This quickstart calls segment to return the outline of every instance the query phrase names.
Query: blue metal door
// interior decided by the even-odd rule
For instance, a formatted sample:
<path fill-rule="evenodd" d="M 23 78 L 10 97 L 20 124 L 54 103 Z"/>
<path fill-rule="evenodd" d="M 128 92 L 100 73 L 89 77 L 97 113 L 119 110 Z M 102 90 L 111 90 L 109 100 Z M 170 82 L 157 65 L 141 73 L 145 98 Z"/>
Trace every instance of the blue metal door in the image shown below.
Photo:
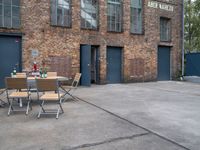
<path fill-rule="evenodd" d="M 6 87 L 5 86 L 4 81 L 6 76 L 7 77 L 10 76 L 11 72 L 12 72 L 14 67 L 16 67 L 17 71 L 21 71 L 21 39 L 20 37 L 12 36 L 6 36 L 0 35 L 0 88 Z"/>
<path fill-rule="evenodd" d="M 200 53 L 188 53 L 190 54 L 186 54 L 186 73 L 185 71 L 186 75 L 187 76 L 200 76 L 200 66 L 199 68 L 200 64 Z"/>
<path fill-rule="evenodd" d="M 158 50 L 158 73 L 157 80 L 170 80 L 170 47 L 159 47 Z"/>
<path fill-rule="evenodd" d="M 107 82 L 110 83 L 120 83 L 121 81 L 121 72 L 122 60 L 121 62 L 122 58 L 121 53 L 122 49 L 121 48 L 113 47 L 108 47 L 107 50 Z"/>
<path fill-rule="evenodd" d="M 81 80 L 81 85 L 86 86 L 90 86 L 91 84 L 91 67 L 90 69 L 91 65 L 91 45 L 81 45 L 80 52 L 80 72 L 82 73 Z"/>

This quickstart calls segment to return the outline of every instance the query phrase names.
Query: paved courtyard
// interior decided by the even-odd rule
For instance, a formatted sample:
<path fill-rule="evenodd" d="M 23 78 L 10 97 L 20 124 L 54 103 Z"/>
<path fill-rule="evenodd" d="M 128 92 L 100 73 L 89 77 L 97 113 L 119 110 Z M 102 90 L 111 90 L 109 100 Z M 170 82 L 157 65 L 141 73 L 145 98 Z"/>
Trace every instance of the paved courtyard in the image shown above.
<path fill-rule="evenodd" d="M 77 101 L 66 101 L 63 105 L 65 113 L 57 120 L 53 117 L 44 117 L 37 119 L 38 106 L 34 104 L 33 109 L 27 117 L 21 113 L 14 114 L 7 118 L 7 108 L 0 108 L 0 149 L 3 150 L 86 150 L 190 150 L 200 150 L 200 84 L 196 84 L 183 82 L 176 82 L 170 81 L 168 82 L 156 82 L 142 83 L 124 84 L 102 85 L 94 85 L 91 87 L 80 87 L 74 94 L 81 99 Z"/>

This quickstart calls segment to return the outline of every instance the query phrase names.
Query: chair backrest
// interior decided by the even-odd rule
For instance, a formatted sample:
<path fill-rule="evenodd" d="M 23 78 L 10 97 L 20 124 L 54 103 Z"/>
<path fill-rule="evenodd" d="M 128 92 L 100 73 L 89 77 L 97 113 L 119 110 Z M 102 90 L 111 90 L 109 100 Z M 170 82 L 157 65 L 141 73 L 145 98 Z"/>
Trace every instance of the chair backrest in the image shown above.
<path fill-rule="evenodd" d="M 77 87 L 79 83 L 81 77 L 81 73 L 76 73 L 76 74 L 72 83 L 73 88 L 74 87 Z"/>
<path fill-rule="evenodd" d="M 6 77 L 5 80 L 5 84 L 7 89 L 19 89 L 17 90 L 24 89 L 28 89 L 27 82 L 27 78 L 23 78 L 21 77 L 19 78 L 15 77 L 17 78 Z"/>
<path fill-rule="evenodd" d="M 43 79 L 36 79 L 36 84 L 37 90 L 38 92 L 51 91 L 58 91 L 58 83 L 57 79 L 50 79 L 47 78 Z"/>
<path fill-rule="evenodd" d="M 26 78 L 27 77 L 26 73 L 16 73 L 16 77 L 19 78 Z"/>
<path fill-rule="evenodd" d="M 57 76 L 57 72 L 47 72 L 47 77 L 56 77 Z"/>

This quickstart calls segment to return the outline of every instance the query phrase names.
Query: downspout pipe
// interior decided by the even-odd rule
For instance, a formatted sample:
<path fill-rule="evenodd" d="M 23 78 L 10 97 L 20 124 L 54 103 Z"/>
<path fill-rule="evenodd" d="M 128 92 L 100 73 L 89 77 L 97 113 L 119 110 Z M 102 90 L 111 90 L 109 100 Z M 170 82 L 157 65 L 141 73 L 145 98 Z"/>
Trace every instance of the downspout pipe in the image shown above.
<path fill-rule="evenodd" d="M 182 0 L 182 78 L 184 76 L 185 68 L 184 61 L 185 57 L 184 44 L 184 0 Z"/>

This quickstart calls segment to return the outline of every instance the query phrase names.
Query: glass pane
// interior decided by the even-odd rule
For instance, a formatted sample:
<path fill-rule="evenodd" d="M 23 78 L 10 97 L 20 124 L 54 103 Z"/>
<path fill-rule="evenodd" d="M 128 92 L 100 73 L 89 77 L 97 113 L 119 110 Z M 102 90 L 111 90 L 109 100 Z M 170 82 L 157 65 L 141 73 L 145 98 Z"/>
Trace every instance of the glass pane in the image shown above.
<path fill-rule="evenodd" d="M 4 17 L 0 15 L 0 27 L 3 27 L 3 21 L 2 18 Z"/>
<path fill-rule="evenodd" d="M 4 1 L 4 5 L 11 5 L 11 0 L 4 0 L 3 3 Z"/>
<path fill-rule="evenodd" d="M 4 6 L 4 16 L 11 16 L 11 6 Z"/>
<path fill-rule="evenodd" d="M 0 4 L 2 4 L 2 0 L 0 0 Z"/>
<path fill-rule="evenodd" d="M 19 6 L 20 6 L 20 0 L 12 0 L 12 5 Z"/>
<path fill-rule="evenodd" d="M 20 8 L 15 6 L 13 6 L 12 9 L 12 15 L 15 16 L 20 16 Z"/>
<path fill-rule="evenodd" d="M 63 25 L 63 24 L 62 21 L 63 23 L 63 18 L 62 9 L 58 8 L 57 11 L 57 25 Z"/>
<path fill-rule="evenodd" d="M 82 20 L 81 27 L 83 28 L 96 29 L 97 27 L 97 16 L 96 18 L 98 11 L 97 13 L 97 9 L 98 5 L 96 0 L 81 0 L 81 16 Z"/>
<path fill-rule="evenodd" d="M 131 7 L 137 8 L 141 8 L 142 6 L 142 1 L 140 0 L 131 0 Z"/>
<path fill-rule="evenodd" d="M 12 27 L 15 28 L 19 28 L 20 26 L 20 19 L 17 17 L 13 17 L 12 20 Z"/>
<path fill-rule="evenodd" d="M 3 13 L 2 10 L 3 12 L 2 6 L 0 3 L 0 15 L 4 14 Z"/>
<path fill-rule="evenodd" d="M 4 16 L 4 27 L 10 27 L 11 29 L 11 16 Z"/>
<path fill-rule="evenodd" d="M 56 16 L 57 12 L 56 5 L 56 0 L 51 0 L 51 24 L 53 25 L 57 25 L 57 14 Z"/>

